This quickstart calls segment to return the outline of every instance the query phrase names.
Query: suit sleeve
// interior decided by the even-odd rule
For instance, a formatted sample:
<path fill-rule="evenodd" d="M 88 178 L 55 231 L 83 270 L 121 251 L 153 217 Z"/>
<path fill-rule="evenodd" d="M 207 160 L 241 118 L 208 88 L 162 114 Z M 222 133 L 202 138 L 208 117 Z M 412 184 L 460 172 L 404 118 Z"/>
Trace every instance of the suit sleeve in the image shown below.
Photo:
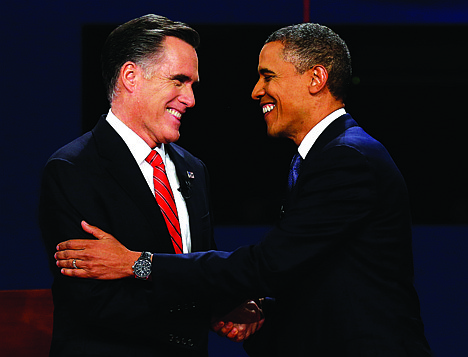
<path fill-rule="evenodd" d="M 155 255 L 153 259 L 153 283 L 164 290 L 171 288 L 187 294 L 200 294 L 206 296 L 217 294 L 232 296 L 275 296 L 289 286 L 296 283 L 302 274 L 320 275 L 320 270 L 337 251 L 359 228 L 369 216 L 375 197 L 375 179 L 373 171 L 365 156 L 355 149 L 344 146 L 333 147 L 314 159 L 312 164 L 304 165 L 295 190 L 283 217 L 276 226 L 261 243 L 252 246 L 242 247 L 232 253 L 222 252 L 201 253 L 184 256 Z"/>
<path fill-rule="evenodd" d="M 55 279 L 53 285 L 55 309 L 55 314 L 61 318 L 56 321 L 85 321 L 91 325 L 118 331 L 124 329 L 128 330 L 134 324 L 150 317 L 149 313 L 154 311 L 155 301 L 151 297 L 151 291 L 149 282 L 126 279 L 107 281 L 71 278 L 61 275 L 55 264 L 54 254 L 58 243 L 68 239 L 88 239 L 92 238 L 81 229 L 80 224 L 82 220 L 94 221 L 104 219 L 95 215 L 95 207 L 100 205 L 100 195 L 91 178 L 75 165 L 67 160 L 59 159 L 53 159 L 47 164 L 43 176 L 39 214 L 41 228 L 52 271 Z"/>

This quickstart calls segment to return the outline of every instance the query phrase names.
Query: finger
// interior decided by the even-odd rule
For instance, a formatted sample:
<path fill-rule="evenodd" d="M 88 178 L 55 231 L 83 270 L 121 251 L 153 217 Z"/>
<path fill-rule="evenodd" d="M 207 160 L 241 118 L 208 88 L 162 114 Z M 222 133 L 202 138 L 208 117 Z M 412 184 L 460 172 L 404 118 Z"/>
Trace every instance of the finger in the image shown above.
<path fill-rule="evenodd" d="M 71 258 L 70 255 L 71 252 L 69 250 L 65 250 L 63 251 L 59 251 L 54 254 L 54 258 L 57 260 L 65 260 Z M 75 258 L 74 256 L 73 258 Z"/>
<path fill-rule="evenodd" d="M 56 248 L 58 251 L 65 250 L 78 250 L 85 249 L 90 240 L 85 239 L 72 239 L 64 242 L 59 243 Z"/>
<path fill-rule="evenodd" d="M 56 263 L 57 266 L 62 268 L 71 269 L 80 269 L 79 265 L 81 261 L 80 260 L 72 259 L 67 259 L 65 260 L 58 260 Z M 75 261 L 75 265 L 74 266 L 73 261 Z"/>
<path fill-rule="evenodd" d="M 219 321 L 216 323 L 212 324 L 212 328 L 214 332 L 218 332 L 224 325 L 224 322 L 223 321 Z"/>
<path fill-rule="evenodd" d="M 254 324 L 242 325 L 240 327 L 240 331 L 238 336 L 239 342 L 244 340 L 248 338 L 252 333 L 252 327 L 253 329 L 255 322 Z"/>
<path fill-rule="evenodd" d="M 239 326 L 239 330 L 240 330 L 237 336 L 234 337 L 236 338 L 231 339 L 235 342 L 242 342 L 246 340 L 255 333 L 257 332 L 264 320 L 261 320 L 261 322 L 257 322 L 245 325 L 243 325 Z"/>
<path fill-rule="evenodd" d="M 76 254 L 76 252 L 67 250 L 63 250 L 65 251 L 59 251 L 54 254 L 54 258 L 57 260 L 67 260 L 73 258 L 77 258 L 74 256 L 70 256 L 72 252 L 73 253 Z"/>
<path fill-rule="evenodd" d="M 67 240 L 69 241 L 62 242 L 57 245 L 56 250 L 60 251 L 61 250 L 71 249 L 69 248 L 72 242 L 71 240 Z"/>
<path fill-rule="evenodd" d="M 83 260 L 84 256 L 84 250 L 62 250 L 64 251 L 59 251 L 54 254 L 54 259 L 58 260 L 78 259 Z"/>
<path fill-rule="evenodd" d="M 71 269 L 63 268 L 65 269 L 61 269 L 61 274 L 66 275 L 64 276 L 83 278 L 88 278 L 88 274 L 87 271 L 80 269 Z"/>
<path fill-rule="evenodd" d="M 254 322 L 256 323 L 251 324 L 247 330 L 244 337 L 245 341 L 247 339 L 253 334 L 257 331 L 258 322 Z"/>
<path fill-rule="evenodd" d="M 229 323 L 225 323 L 223 327 L 218 331 L 218 335 L 222 336 L 223 337 L 227 336 L 232 330 L 234 325 L 232 322 L 227 322 Z"/>
<path fill-rule="evenodd" d="M 102 239 L 108 238 L 108 234 L 97 227 L 95 226 L 89 225 L 86 221 L 82 221 L 81 224 L 82 227 L 84 231 L 94 236 L 95 238 Z"/>
<path fill-rule="evenodd" d="M 57 266 L 61 268 L 69 268 L 68 260 L 57 260 L 56 263 Z"/>
<path fill-rule="evenodd" d="M 237 335 L 238 337 L 239 332 L 238 328 L 234 327 L 233 327 L 229 333 L 228 333 L 226 337 L 230 339 L 232 339 L 236 338 Z"/>

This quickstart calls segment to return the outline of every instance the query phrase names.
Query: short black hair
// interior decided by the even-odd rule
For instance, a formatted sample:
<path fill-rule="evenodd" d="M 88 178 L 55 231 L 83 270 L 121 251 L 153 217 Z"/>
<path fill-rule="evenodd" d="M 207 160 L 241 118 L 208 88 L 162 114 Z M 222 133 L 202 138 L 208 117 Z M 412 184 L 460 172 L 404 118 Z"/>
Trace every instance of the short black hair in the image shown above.
<path fill-rule="evenodd" d="M 352 74 L 351 57 L 346 43 L 334 32 L 329 28 L 325 26 L 313 23 L 303 23 L 285 27 L 273 32 L 268 38 L 265 43 L 280 41 L 284 46 L 283 59 L 291 63 L 296 67 L 296 71 L 301 74 L 312 68 L 316 65 L 322 65 L 328 70 L 328 77 L 327 86 L 331 93 L 336 99 L 345 100 Z"/>
<path fill-rule="evenodd" d="M 165 17 L 153 14 L 150 14 L 134 19 L 114 29 L 108 37 L 104 45 L 101 58 L 102 73 L 107 92 L 107 97 L 111 103 L 114 92 L 118 76 L 121 68 L 128 60 L 140 65 L 151 59 L 156 59 L 161 52 L 164 39 L 168 36 L 176 37 L 186 42 L 196 49 L 199 46 L 200 40 L 199 34 L 185 23 L 173 21 Z"/>

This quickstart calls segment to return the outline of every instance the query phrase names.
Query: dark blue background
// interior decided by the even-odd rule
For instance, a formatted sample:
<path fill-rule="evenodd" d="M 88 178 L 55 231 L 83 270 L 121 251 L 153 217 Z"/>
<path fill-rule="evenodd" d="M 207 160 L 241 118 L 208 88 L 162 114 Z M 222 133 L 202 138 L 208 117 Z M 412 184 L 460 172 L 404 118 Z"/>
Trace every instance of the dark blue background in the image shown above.
<path fill-rule="evenodd" d="M 130 1 L 115 0 L 33 1 L 20 0 L 2 5 L 0 12 L 1 80 L 0 97 L 1 108 L 0 153 L 1 157 L 0 202 L 1 231 L 0 236 L 0 289 L 22 289 L 49 288 L 51 281 L 36 219 L 40 176 L 43 165 L 52 152 L 81 134 L 83 107 L 89 100 L 83 93 L 83 84 L 87 77 L 83 70 L 83 51 L 87 48 L 82 35 L 83 28 L 93 24 L 117 24 L 147 13 L 156 13 L 196 26 L 219 25 L 271 26 L 276 27 L 303 21 L 302 0 L 263 0 L 209 1 Z M 438 219 L 442 214 L 416 213 L 414 246 L 416 278 L 428 339 L 437 356 L 465 356 L 467 348 L 467 295 L 466 281 L 468 266 L 463 256 L 467 250 L 466 201 L 450 191 L 450 187 L 467 170 L 463 144 L 448 168 L 433 167 L 433 174 L 444 173 L 416 198 L 441 197 L 462 207 L 459 211 L 464 218 L 456 220 Z M 422 38 L 428 25 L 443 28 L 457 26 L 464 32 L 468 23 L 468 4 L 464 1 L 391 1 L 341 0 L 317 1 L 311 0 L 310 21 L 339 27 L 348 25 L 391 26 L 413 25 L 421 30 Z M 466 96 L 466 77 L 461 75 L 455 89 L 457 93 L 453 102 L 444 98 L 442 102 L 418 100 L 414 107 L 460 108 L 449 123 L 437 117 L 429 132 L 423 134 L 429 138 L 427 147 L 418 147 L 422 157 L 431 147 L 438 146 L 440 129 L 450 126 L 449 131 L 459 135 L 454 141 L 463 141 L 467 118 L 463 100 Z M 255 219 L 238 221 L 250 225 L 218 226 L 217 240 L 221 249 L 228 249 L 257 240 L 268 227 L 255 225 Z M 466 47 L 466 40 L 445 49 L 440 41 L 429 55 L 441 65 L 427 69 L 429 79 L 450 71 L 454 53 Z M 237 83 L 236 68 L 228 68 L 217 74 L 217 80 L 207 84 L 218 94 L 228 88 L 248 88 L 244 96 L 249 96 L 253 83 Z M 253 58 L 255 74 L 256 57 L 261 45 L 255 52 L 242 54 L 242 49 L 226 40 L 216 54 L 222 64 L 224 58 L 244 55 Z M 213 355 L 243 355 L 239 346 L 213 336 Z M 412 179 L 417 170 L 397 156 L 396 160 L 409 182 L 410 192 L 418 191 L 418 181 Z M 187 146 L 211 166 L 217 154 L 230 149 L 222 146 L 216 153 Z M 440 93 L 454 90 L 452 77 L 448 85 L 428 81 L 432 93 Z M 231 200 L 231 186 L 214 183 L 217 192 L 225 194 L 225 201 Z M 395 59 L 395 72 L 387 71 L 383 77 L 391 83 L 398 66 L 404 66 L 406 58 Z M 393 138 L 384 143 L 397 149 L 401 138 Z M 219 100 L 235 107 L 237 102 L 228 96 Z M 401 131 L 407 129 L 407 123 L 396 123 Z M 221 204 L 220 223 L 230 221 L 224 218 Z M 364 46 L 372 56 L 374 46 Z M 375 132 L 386 130 L 384 122 Z M 222 119 L 224 113 L 209 113 Z M 240 136 L 237 145 L 246 145 Z M 392 105 L 382 98 L 382 105 Z M 261 224 L 270 218 L 260 217 Z M 204 60 L 200 52 L 200 68 Z M 213 133 L 221 138 L 223 133 Z M 431 159 L 436 155 L 430 152 Z"/>

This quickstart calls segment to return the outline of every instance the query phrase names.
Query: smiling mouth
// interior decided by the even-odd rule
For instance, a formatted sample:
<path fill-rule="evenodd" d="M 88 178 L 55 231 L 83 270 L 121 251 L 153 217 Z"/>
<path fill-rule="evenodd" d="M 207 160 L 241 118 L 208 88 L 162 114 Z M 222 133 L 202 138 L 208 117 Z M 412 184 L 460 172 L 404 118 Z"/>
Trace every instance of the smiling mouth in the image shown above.
<path fill-rule="evenodd" d="M 182 113 L 174 109 L 168 108 L 165 110 L 170 114 L 174 116 L 178 119 L 181 119 Z"/>
<path fill-rule="evenodd" d="M 273 104 L 265 104 L 262 108 L 263 114 L 265 114 L 271 111 L 275 108 L 275 105 Z"/>

